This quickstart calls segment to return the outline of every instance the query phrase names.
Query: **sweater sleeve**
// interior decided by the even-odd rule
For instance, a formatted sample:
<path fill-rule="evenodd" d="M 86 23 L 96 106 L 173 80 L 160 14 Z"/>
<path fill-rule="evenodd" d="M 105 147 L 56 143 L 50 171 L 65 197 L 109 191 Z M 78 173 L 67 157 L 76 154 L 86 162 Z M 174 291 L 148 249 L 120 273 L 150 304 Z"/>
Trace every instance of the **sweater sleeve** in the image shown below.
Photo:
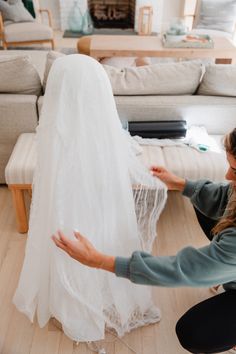
<path fill-rule="evenodd" d="M 184 196 L 189 197 L 192 203 L 200 212 L 206 216 L 211 218 L 217 220 L 222 216 L 225 210 L 228 201 L 230 185 L 229 183 L 215 183 L 205 180 L 198 181 L 186 181 L 186 184 L 183 193 Z"/>
<path fill-rule="evenodd" d="M 144 252 L 135 251 L 130 258 L 117 257 L 115 261 L 115 272 L 117 276 L 130 279 L 133 283 L 171 287 L 185 286 L 196 287 L 207 287 L 234 281 L 236 278 L 236 228 L 229 228 L 220 234 L 207 246 L 198 249 L 191 247 L 184 248 L 174 256 L 156 257 Z"/>

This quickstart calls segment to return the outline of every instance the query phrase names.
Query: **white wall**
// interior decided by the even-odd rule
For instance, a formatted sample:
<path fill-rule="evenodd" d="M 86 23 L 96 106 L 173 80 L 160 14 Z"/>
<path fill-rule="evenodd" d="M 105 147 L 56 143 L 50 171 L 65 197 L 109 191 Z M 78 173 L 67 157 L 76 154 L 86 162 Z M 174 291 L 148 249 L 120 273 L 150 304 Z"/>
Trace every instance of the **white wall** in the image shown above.
<path fill-rule="evenodd" d="M 53 26 L 54 29 L 59 29 L 60 27 L 60 21 L 59 4 L 59 0 L 39 0 L 40 6 L 42 8 L 47 8 L 51 11 Z"/>
<path fill-rule="evenodd" d="M 177 17 L 181 17 L 183 13 L 184 3 L 185 0 L 163 0 L 162 17 L 162 24 L 161 28 L 163 31 L 167 29 L 170 22 L 172 18 Z M 49 8 L 51 10 L 53 19 L 53 26 L 56 30 L 60 28 L 60 19 L 59 4 L 59 0 L 39 0 L 40 2 L 41 7 Z M 155 23 L 154 27 L 159 29 L 160 25 Z M 145 1 L 141 0 L 141 3 Z"/>
<path fill-rule="evenodd" d="M 164 31 L 168 28 L 170 23 L 173 18 L 177 17 L 181 17 L 183 16 L 184 4 L 185 0 L 164 0 L 163 3 L 162 25 L 162 31 Z"/>

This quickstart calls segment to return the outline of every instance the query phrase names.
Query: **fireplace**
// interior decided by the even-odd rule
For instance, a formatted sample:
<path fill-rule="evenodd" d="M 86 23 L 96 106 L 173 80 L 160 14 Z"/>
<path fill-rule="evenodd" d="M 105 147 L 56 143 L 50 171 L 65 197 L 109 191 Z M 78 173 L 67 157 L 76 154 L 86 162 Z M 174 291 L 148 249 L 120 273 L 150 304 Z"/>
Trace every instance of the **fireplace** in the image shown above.
<path fill-rule="evenodd" d="M 95 28 L 120 28 L 125 29 L 130 28 L 134 28 L 135 18 L 135 12 L 136 4 L 135 6 L 136 0 L 88 0 L 88 6 Z"/>
<path fill-rule="evenodd" d="M 118 21 L 121 21 L 123 26 L 126 21 L 130 23 L 130 27 L 134 28 L 136 32 L 138 28 L 138 21 L 139 7 L 147 5 L 152 5 L 153 9 L 153 20 L 152 31 L 155 32 L 160 33 L 162 28 L 162 16 L 163 0 L 109 0 L 96 0 L 98 1 L 90 0 L 77 0 L 81 9 L 82 13 L 85 13 L 89 5 L 89 10 L 95 4 L 105 5 L 105 9 L 109 10 L 107 9 L 110 4 L 110 17 L 114 17 L 114 9 L 113 5 L 116 5 L 115 10 L 115 16 L 118 17 L 118 11 L 117 6 L 121 4 L 128 5 L 129 12 L 128 19 L 116 19 L 116 21 L 110 20 L 109 21 L 104 19 L 102 25 L 107 21 L 107 26 L 112 22 L 118 26 Z M 60 17 L 61 29 L 64 30 L 68 29 L 68 20 L 69 14 L 73 6 L 75 0 L 59 0 L 60 8 Z M 99 27 L 98 26 L 95 19 L 95 27 Z M 126 27 L 122 27 L 127 29 L 127 24 Z M 101 25 L 101 19 L 100 22 Z"/>

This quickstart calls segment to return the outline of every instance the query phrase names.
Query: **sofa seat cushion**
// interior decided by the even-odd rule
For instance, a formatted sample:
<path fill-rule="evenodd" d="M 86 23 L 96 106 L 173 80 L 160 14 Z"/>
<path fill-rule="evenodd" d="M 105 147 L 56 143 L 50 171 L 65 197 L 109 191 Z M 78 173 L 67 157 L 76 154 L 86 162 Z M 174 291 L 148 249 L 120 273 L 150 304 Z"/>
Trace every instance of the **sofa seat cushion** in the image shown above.
<path fill-rule="evenodd" d="M 26 22 L 22 23 L 16 23 L 6 26 L 4 31 L 5 37 L 6 42 L 22 42 L 26 41 L 27 42 L 31 41 L 46 40 L 53 39 L 53 32 L 52 28 L 46 25 L 36 22 Z"/>
<path fill-rule="evenodd" d="M 209 134 L 218 135 L 216 134 L 224 135 L 235 128 L 236 106 L 236 97 L 225 97 L 192 95 L 174 96 L 159 96 L 154 95 L 150 96 L 114 96 L 120 120 L 125 123 L 127 121 L 139 121 L 148 120 L 152 121 L 165 120 L 186 120 L 188 126 L 197 125 L 204 126 Z M 37 102 L 39 114 L 41 110 L 43 102 L 43 96 L 40 96 Z"/>
<path fill-rule="evenodd" d="M 204 125 L 209 134 L 224 134 L 235 128 L 236 106 L 236 97 L 225 97 L 193 95 L 173 96 L 165 96 L 152 95 L 148 96 L 115 96 L 116 105 L 121 121 L 139 121 L 148 120 L 152 121 L 165 120 L 175 120 L 182 119 L 187 121 L 188 126 L 195 125 Z"/>

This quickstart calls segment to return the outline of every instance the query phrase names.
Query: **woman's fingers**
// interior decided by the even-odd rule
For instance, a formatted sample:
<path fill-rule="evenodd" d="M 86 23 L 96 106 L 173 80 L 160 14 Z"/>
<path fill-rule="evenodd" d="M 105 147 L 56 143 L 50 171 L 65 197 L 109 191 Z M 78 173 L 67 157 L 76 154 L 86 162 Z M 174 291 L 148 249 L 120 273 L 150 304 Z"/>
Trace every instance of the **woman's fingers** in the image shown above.
<path fill-rule="evenodd" d="M 83 237 L 78 231 L 74 231 L 74 234 L 75 238 L 79 240 L 80 242 L 83 238 Z"/>
<path fill-rule="evenodd" d="M 62 249 L 67 252 L 68 252 L 67 247 L 64 243 L 59 240 L 54 234 L 52 237 L 52 238 L 57 247 L 61 248 Z"/>
<path fill-rule="evenodd" d="M 159 173 L 166 172 L 166 169 L 164 167 L 158 166 L 152 166 L 151 165 L 150 170 L 155 173 Z"/>

